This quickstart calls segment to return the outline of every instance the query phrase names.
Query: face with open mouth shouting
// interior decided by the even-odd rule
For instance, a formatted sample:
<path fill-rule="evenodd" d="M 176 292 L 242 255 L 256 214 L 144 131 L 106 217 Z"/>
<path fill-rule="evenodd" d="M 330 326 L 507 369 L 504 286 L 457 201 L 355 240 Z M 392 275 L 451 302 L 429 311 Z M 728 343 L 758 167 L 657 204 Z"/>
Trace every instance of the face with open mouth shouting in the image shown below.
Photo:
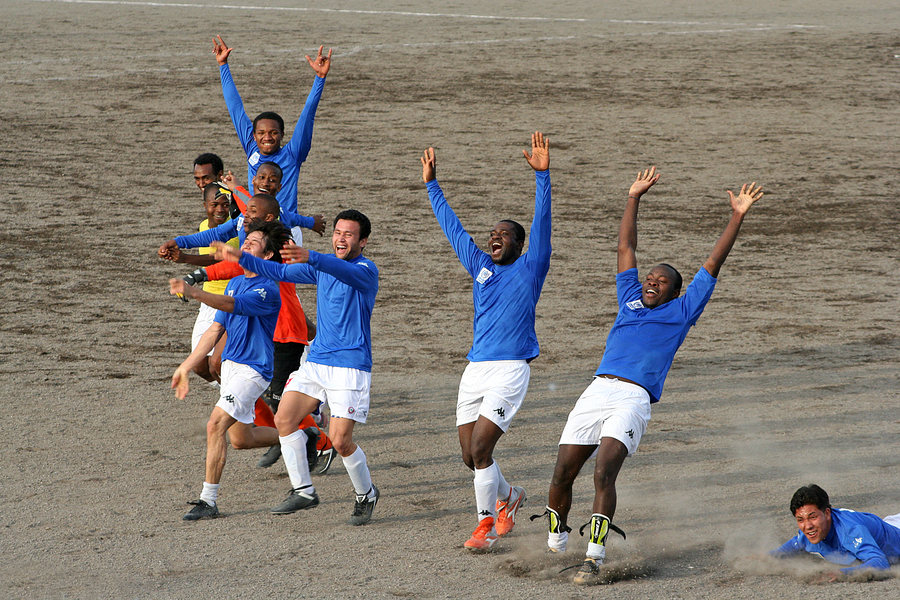
<path fill-rule="evenodd" d="M 367 242 L 367 238 L 360 239 L 361 228 L 358 222 L 351 220 L 340 219 L 335 224 L 332 239 L 333 250 L 337 258 L 344 260 L 352 260 L 361 254 Z"/>
<path fill-rule="evenodd" d="M 498 265 L 505 265 L 514 262 L 521 254 L 524 243 L 524 241 L 517 241 L 514 225 L 508 222 L 502 221 L 495 225 L 489 234 L 488 248 L 488 252 L 493 262 Z"/>
<path fill-rule="evenodd" d="M 831 513 L 831 509 L 827 508 L 823 511 L 813 504 L 807 504 L 797 509 L 795 513 L 795 518 L 799 528 L 811 543 L 815 544 L 824 540 L 830 531 L 832 522 Z"/>
<path fill-rule="evenodd" d="M 642 302 L 645 307 L 652 308 L 659 306 L 677 297 L 680 291 L 675 288 L 675 284 L 676 274 L 669 268 L 662 265 L 656 265 L 647 275 L 642 286 Z"/>

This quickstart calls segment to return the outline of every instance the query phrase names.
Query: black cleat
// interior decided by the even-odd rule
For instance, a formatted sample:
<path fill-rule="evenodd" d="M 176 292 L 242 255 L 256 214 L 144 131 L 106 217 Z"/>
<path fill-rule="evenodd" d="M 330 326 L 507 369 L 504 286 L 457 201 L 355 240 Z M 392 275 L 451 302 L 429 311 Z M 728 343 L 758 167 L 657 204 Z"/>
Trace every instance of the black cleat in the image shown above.
<path fill-rule="evenodd" d="M 319 437 L 319 431 L 317 427 L 310 427 L 303 430 L 307 437 L 306 446 L 306 452 L 310 473 L 315 468 L 318 462 L 318 456 L 317 445 Z"/>
<path fill-rule="evenodd" d="M 368 497 L 368 493 L 356 496 L 354 510 L 350 518 L 350 524 L 355 525 L 363 525 L 367 523 L 371 520 L 372 514 L 380 495 L 378 488 L 373 484 L 371 490 L 372 496 Z"/>
<path fill-rule="evenodd" d="M 219 512 L 217 506 L 208 504 L 206 501 L 200 500 L 195 501 L 190 501 L 187 503 L 195 506 L 187 513 L 183 516 L 183 520 L 192 521 L 203 519 L 211 519 L 219 517 Z"/>
<path fill-rule="evenodd" d="M 279 505 L 271 509 L 271 514 L 291 514 L 300 510 L 313 508 L 319 504 L 319 497 L 315 491 L 311 493 L 304 492 L 299 489 L 292 489 L 287 498 Z"/>
<path fill-rule="evenodd" d="M 263 468 L 267 468 L 273 465 L 278 461 L 282 454 L 280 442 L 270 447 L 258 461 L 257 466 Z"/>

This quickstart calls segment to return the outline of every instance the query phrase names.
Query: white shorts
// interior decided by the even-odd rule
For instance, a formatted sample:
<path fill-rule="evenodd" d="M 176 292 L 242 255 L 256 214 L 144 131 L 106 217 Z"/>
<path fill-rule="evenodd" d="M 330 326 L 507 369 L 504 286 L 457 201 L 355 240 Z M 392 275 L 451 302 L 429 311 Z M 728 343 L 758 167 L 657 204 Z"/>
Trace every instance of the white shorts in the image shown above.
<path fill-rule="evenodd" d="M 456 427 L 476 421 L 482 415 L 498 426 L 503 432 L 507 431 L 515 414 L 520 408 L 526 394 L 530 376 L 530 365 L 524 360 L 492 361 L 469 362 L 460 380 L 456 413 Z"/>
<path fill-rule="evenodd" d="M 900 514 L 886 516 L 883 520 L 889 524 L 897 528 L 900 528 Z"/>
<path fill-rule="evenodd" d="M 191 348 L 193 352 L 202 336 L 208 329 L 214 321 L 217 309 L 202 303 L 201 304 L 192 331 Z M 212 350 L 207 355 L 212 356 Z"/>
<path fill-rule="evenodd" d="M 319 400 L 328 404 L 332 417 L 346 418 L 361 423 L 365 423 L 369 412 L 371 373 L 351 368 L 329 366 L 306 361 L 289 378 L 284 388 L 284 393 L 295 391 Z"/>
<path fill-rule="evenodd" d="M 638 385 L 604 377 L 596 377 L 581 395 L 569 415 L 560 439 L 559 444 L 584 445 L 598 445 L 602 437 L 610 437 L 622 442 L 627 448 L 629 457 L 634 454 L 644 433 L 651 417 L 650 400 L 648 392 Z"/>
<path fill-rule="evenodd" d="M 221 372 L 220 397 L 216 405 L 238 421 L 247 424 L 253 423 L 255 415 L 255 403 L 268 386 L 269 381 L 265 379 L 254 369 L 246 365 L 227 360 L 222 363 Z"/>

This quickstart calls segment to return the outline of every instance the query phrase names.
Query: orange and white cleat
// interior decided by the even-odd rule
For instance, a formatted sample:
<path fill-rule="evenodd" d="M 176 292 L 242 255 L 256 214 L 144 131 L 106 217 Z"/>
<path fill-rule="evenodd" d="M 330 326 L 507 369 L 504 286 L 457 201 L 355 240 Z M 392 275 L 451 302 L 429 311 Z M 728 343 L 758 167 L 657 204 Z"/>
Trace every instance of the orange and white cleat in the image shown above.
<path fill-rule="evenodd" d="M 498 500 L 496 507 L 497 520 L 496 525 L 496 531 L 499 536 L 504 536 L 514 528 L 517 511 L 525 504 L 526 496 L 524 488 L 512 485 L 509 497 L 505 500 Z"/>
<path fill-rule="evenodd" d="M 469 550 L 475 552 L 489 552 L 499 538 L 494 527 L 494 519 L 491 517 L 486 517 L 482 519 L 470 538 L 464 543 L 464 547 Z"/>

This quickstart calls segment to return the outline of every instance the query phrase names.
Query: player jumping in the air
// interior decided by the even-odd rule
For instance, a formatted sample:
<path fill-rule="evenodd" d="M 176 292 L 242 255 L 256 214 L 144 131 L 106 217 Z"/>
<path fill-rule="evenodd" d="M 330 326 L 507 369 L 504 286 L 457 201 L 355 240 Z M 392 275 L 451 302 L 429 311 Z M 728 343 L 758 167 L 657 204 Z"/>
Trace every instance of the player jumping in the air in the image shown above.
<path fill-rule="evenodd" d="M 369 412 L 369 394 L 371 383 L 371 316 L 378 288 L 378 271 L 374 263 L 362 255 L 371 231 L 369 219 L 357 210 L 345 210 L 337 215 L 332 236 L 333 254 L 321 254 L 296 245 L 283 248 L 282 252 L 288 262 L 297 264 L 275 264 L 216 242 L 218 256 L 272 279 L 317 286 L 317 333 L 310 346 L 307 361 L 288 379 L 275 419 L 284 460 L 292 486 L 291 492 L 283 502 L 271 510 L 275 514 L 288 514 L 318 506 L 319 498 L 312 483 L 306 457 L 306 434 L 297 428 L 298 424 L 326 402 L 332 412 L 328 430 L 334 447 L 341 456 L 356 493 L 355 504 L 350 520 L 354 526 L 369 522 L 380 493 L 372 481 L 365 454 L 352 438 L 355 423 L 365 423 Z"/>
<path fill-rule="evenodd" d="M 535 209 L 528 252 L 522 255 L 526 230 L 511 219 L 498 222 L 489 233 L 487 252 L 480 250 L 447 203 L 437 180 L 434 148 L 427 149 L 421 158 L 423 176 L 435 216 L 463 266 L 473 279 L 474 325 L 473 343 L 467 357 L 470 361 L 461 378 L 457 399 L 456 420 L 463 461 L 473 471 L 478 526 L 463 547 L 482 552 L 492 549 L 498 538 L 513 529 L 517 512 L 526 499 L 525 489 L 507 483 L 493 456 L 493 450 L 523 402 L 530 377 L 530 361 L 539 355 L 539 347 L 535 331 L 536 307 L 549 266 L 551 251 L 551 190 L 549 170 L 549 140 L 537 131 L 531 137 L 531 154 L 523 150 L 527 162 L 534 169 L 536 182 Z"/>
<path fill-rule="evenodd" d="M 549 517 L 548 547 L 552 551 L 565 552 L 569 530 L 567 520 L 572 502 L 573 483 L 583 465 L 597 451 L 597 457 L 593 475 L 595 494 L 591 519 L 581 530 L 589 525 L 589 542 L 586 557 L 574 579 L 576 585 L 596 581 L 605 555 L 605 542 L 610 528 L 623 534 L 612 522 L 616 506 L 615 481 L 625 458 L 635 452 L 650 418 L 650 406 L 660 399 L 665 378 L 677 350 L 701 314 L 713 291 L 719 271 L 734 244 L 747 211 L 764 194 L 756 184 L 743 185 L 737 197 L 729 190 L 731 217 L 709 256 L 682 296 L 682 277 L 676 269 L 665 263 L 651 268 L 643 282 L 639 281 L 636 260 L 638 207 L 642 195 L 660 179 L 654 167 L 639 173 L 630 190 L 620 227 L 617 253 L 618 271 L 616 281 L 619 312 L 608 336 L 603 357 L 592 382 L 578 400 L 569 415 L 559 442 L 558 456 L 549 491 L 549 502 L 544 514 Z"/>
<path fill-rule="evenodd" d="M 278 286 L 270 280 L 246 269 L 244 275 L 235 277 L 229 282 L 224 295 L 213 294 L 191 287 L 182 279 L 170 279 L 170 293 L 196 299 L 217 309 L 214 321 L 204 334 L 195 348 L 173 374 L 172 387 L 180 400 L 189 392 L 188 375 L 197 362 L 204 360 L 221 336 L 227 333 L 222 363 L 220 397 L 211 414 L 207 426 L 207 446 L 205 479 L 199 500 L 191 502 L 195 506 L 182 518 L 189 520 L 218 517 L 217 501 L 220 478 L 225 465 L 227 448 L 226 435 L 228 431 L 232 446 L 237 449 L 271 446 L 277 439 L 277 431 L 270 427 L 253 427 L 256 401 L 271 381 L 273 365 L 272 339 L 281 303 Z M 240 250 L 227 246 L 237 252 L 243 251 L 264 261 L 280 260 L 279 249 L 290 237 L 289 231 L 276 221 L 252 223 Z"/>

